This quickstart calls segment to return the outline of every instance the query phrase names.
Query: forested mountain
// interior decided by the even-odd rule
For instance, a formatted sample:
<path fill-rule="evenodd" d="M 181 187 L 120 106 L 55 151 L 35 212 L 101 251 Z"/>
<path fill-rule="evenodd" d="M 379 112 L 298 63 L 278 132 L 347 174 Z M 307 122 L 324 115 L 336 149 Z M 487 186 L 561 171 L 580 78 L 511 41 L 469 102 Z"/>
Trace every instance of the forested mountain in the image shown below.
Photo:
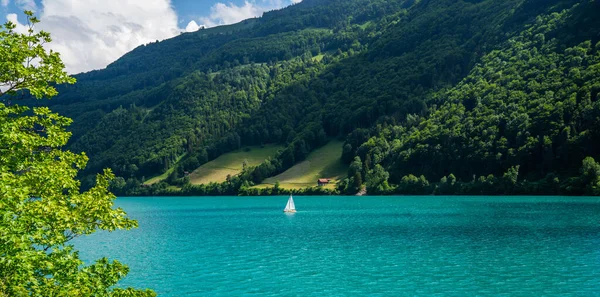
<path fill-rule="evenodd" d="M 165 184 L 139 189 L 140 181 L 173 168 L 167 182 L 183 187 L 182 194 L 220 194 L 253 193 L 249 186 L 282 172 L 334 137 L 344 140 L 343 160 L 351 165 L 347 179 L 338 184 L 338 192 L 355 193 L 365 184 L 369 193 L 450 193 L 599 194 L 600 166 L 593 160 L 600 158 L 600 102 L 600 21 L 596 15 L 600 10 L 599 1 L 579 0 L 305 0 L 301 3 L 232 25 L 201 30 L 137 48 L 103 70 L 77 75 L 78 84 L 59 88 L 60 95 L 50 102 L 52 109 L 73 118 L 71 150 L 87 152 L 91 159 L 83 181 L 106 166 L 122 177 L 113 187 L 118 192 L 131 194 L 165 190 Z M 274 158 L 219 185 L 196 187 L 187 185 L 184 173 L 224 153 L 251 144 L 281 143 L 285 147 Z"/>

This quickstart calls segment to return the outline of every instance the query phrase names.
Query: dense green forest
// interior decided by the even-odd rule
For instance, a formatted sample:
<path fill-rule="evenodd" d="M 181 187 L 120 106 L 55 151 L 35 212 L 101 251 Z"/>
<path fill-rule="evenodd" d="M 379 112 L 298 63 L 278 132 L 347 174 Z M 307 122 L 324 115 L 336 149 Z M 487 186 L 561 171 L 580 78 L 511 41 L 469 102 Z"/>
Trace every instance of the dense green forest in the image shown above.
<path fill-rule="evenodd" d="M 186 195 L 272 195 L 290 192 L 279 188 L 263 190 L 251 187 L 305 159 L 309 153 L 334 138 L 345 141 L 342 158 L 349 165 L 348 178 L 340 182 L 335 191 L 313 188 L 299 191 L 308 194 L 354 194 L 364 186 L 370 194 L 545 194 L 596 195 L 600 194 L 600 138 L 600 20 L 596 15 L 600 8 L 597 0 L 305 0 L 300 3 L 235 25 L 199 30 L 164 41 L 140 46 L 102 70 L 77 75 L 78 84 L 58 87 L 59 95 L 50 102 L 51 109 L 74 119 L 69 149 L 87 153 L 91 161 L 81 177 L 85 186 L 92 186 L 94 174 L 109 166 L 120 177 L 112 184 L 115 193 L 131 195 L 171 194 Z M 276 156 L 219 184 L 191 186 L 184 174 L 222 154 L 249 145 L 280 144 L 285 146 Z M 171 170 L 167 180 L 144 188 L 142 181 Z"/>

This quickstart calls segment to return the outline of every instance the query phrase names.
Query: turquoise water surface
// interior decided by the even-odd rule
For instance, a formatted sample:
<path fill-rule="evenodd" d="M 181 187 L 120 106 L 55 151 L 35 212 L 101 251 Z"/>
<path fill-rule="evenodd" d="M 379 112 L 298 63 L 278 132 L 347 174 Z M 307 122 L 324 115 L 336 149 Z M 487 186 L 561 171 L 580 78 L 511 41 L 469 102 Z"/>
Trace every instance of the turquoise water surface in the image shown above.
<path fill-rule="evenodd" d="M 161 296 L 362 296 L 449 295 L 462 296 L 485 295 L 526 296 L 558 295 L 579 296 L 600 296 L 600 198 L 532 197 L 428 197 L 294 197 L 298 213 L 291 215 L 282 212 L 288 197 L 251 197 L 119 198 L 116 203 L 140 222 L 137 230 L 100 233 L 76 240 L 75 244 L 83 258 L 88 261 L 106 256 L 128 264 L 131 271 L 120 285 L 154 289 Z"/>

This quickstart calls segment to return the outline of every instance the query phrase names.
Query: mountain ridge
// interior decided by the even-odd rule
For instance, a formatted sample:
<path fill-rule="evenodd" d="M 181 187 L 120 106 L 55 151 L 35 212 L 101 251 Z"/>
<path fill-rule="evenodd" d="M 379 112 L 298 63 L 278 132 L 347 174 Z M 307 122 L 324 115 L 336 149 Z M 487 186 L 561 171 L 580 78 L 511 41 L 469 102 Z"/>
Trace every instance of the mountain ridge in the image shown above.
<path fill-rule="evenodd" d="M 584 157 L 600 157 L 594 150 L 582 149 L 566 169 L 551 164 L 544 168 L 527 165 L 526 158 L 490 160 L 485 154 L 509 155 L 497 141 L 505 136 L 503 131 L 490 130 L 490 143 L 482 143 L 481 166 L 471 165 L 459 170 L 453 163 L 470 158 L 458 151 L 452 162 L 440 161 L 432 166 L 425 155 L 402 161 L 409 152 L 424 145 L 443 145 L 443 139 L 410 138 L 413 129 L 425 133 L 423 125 L 449 106 L 447 100 L 456 100 L 460 110 L 480 106 L 489 96 L 484 93 L 460 100 L 466 93 L 458 89 L 465 79 L 480 80 L 488 73 L 480 69 L 513 69 L 484 60 L 498 51 L 506 53 L 506 63 L 517 65 L 519 52 L 510 48 L 517 38 L 536 51 L 544 48 L 550 56 L 568 48 L 577 52 L 582 43 L 590 42 L 583 61 L 594 64 L 600 26 L 591 13 L 599 7 L 596 1 L 487 0 L 475 1 L 424 0 L 420 1 L 332 0 L 328 1 L 306 0 L 301 3 L 248 21 L 246 29 L 213 34 L 211 39 L 196 33 L 189 33 L 130 52 L 104 70 L 79 76 L 80 82 L 74 86 L 58 89 L 62 93 L 53 102 L 52 108 L 75 119 L 74 136 L 69 148 L 90 153 L 90 165 L 85 174 L 90 175 L 105 167 L 111 167 L 123 178 L 117 191 L 136 193 L 135 184 L 173 168 L 168 182 L 181 185 L 186 183 L 184 173 L 225 153 L 247 145 L 278 143 L 285 146 L 277 156 L 240 174 L 231 192 L 237 193 L 243 184 L 261 183 L 264 178 L 276 175 L 302 160 L 332 137 L 344 139 L 343 161 L 354 164 L 336 191 L 351 193 L 366 183 L 369 193 L 402 193 L 409 188 L 425 187 L 429 192 L 440 183 L 426 181 L 453 173 L 466 184 L 478 182 L 472 175 L 501 175 L 519 166 L 523 179 L 541 180 L 551 173 L 559 177 L 559 192 L 576 194 L 581 192 L 567 190 L 566 179 L 578 178 L 578 170 Z M 595 67 L 562 65 L 566 73 L 560 77 L 565 83 L 575 83 L 578 92 L 588 92 L 591 99 L 596 98 L 595 80 L 598 74 Z M 551 143 L 554 161 L 562 158 L 557 132 L 528 131 L 535 140 L 525 155 L 536 161 L 543 150 L 536 147 L 538 143 Z M 540 120 L 529 110 L 538 107 L 516 100 L 514 104 L 535 123 L 523 127 L 532 130 Z M 543 85 L 539 92 L 553 89 L 546 76 L 526 77 L 522 80 Z M 581 83 L 570 78 L 568 73 L 575 68 L 587 73 L 587 80 Z M 577 104 L 596 110 L 595 100 L 578 100 Z M 579 124 L 561 120 L 555 125 L 558 130 Z M 534 59 L 525 62 L 524 69 L 536 69 L 537 53 Z M 516 149 L 517 141 L 507 139 L 506 149 Z M 532 28 L 546 32 L 527 35 Z M 532 89 L 522 89 L 526 97 L 532 95 Z M 506 187 L 490 186 L 498 193 Z M 415 147 L 407 146 L 404 139 L 414 142 Z M 410 174 L 423 175 L 415 182 Z M 552 102 L 562 102 L 566 95 L 562 95 Z M 576 111 L 578 117 L 592 116 Z M 480 135 L 471 135 L 461 143 Z M 517 74 L 507 72 L 507 78 Z"/>

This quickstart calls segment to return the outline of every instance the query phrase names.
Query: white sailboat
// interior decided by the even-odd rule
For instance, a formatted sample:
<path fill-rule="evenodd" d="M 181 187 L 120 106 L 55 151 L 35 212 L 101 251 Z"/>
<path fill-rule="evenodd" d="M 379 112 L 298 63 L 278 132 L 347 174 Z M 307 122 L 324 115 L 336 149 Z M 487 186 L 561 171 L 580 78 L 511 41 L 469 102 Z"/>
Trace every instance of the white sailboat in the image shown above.
<path fill-rule="evenodd" d="M 296 211 L 294 201 L 292 197 L 292 195 L 291 194 L 287 202 L 286 206 L 284 210 L 284 212 L 289 213 L 295 213 Z"/>

